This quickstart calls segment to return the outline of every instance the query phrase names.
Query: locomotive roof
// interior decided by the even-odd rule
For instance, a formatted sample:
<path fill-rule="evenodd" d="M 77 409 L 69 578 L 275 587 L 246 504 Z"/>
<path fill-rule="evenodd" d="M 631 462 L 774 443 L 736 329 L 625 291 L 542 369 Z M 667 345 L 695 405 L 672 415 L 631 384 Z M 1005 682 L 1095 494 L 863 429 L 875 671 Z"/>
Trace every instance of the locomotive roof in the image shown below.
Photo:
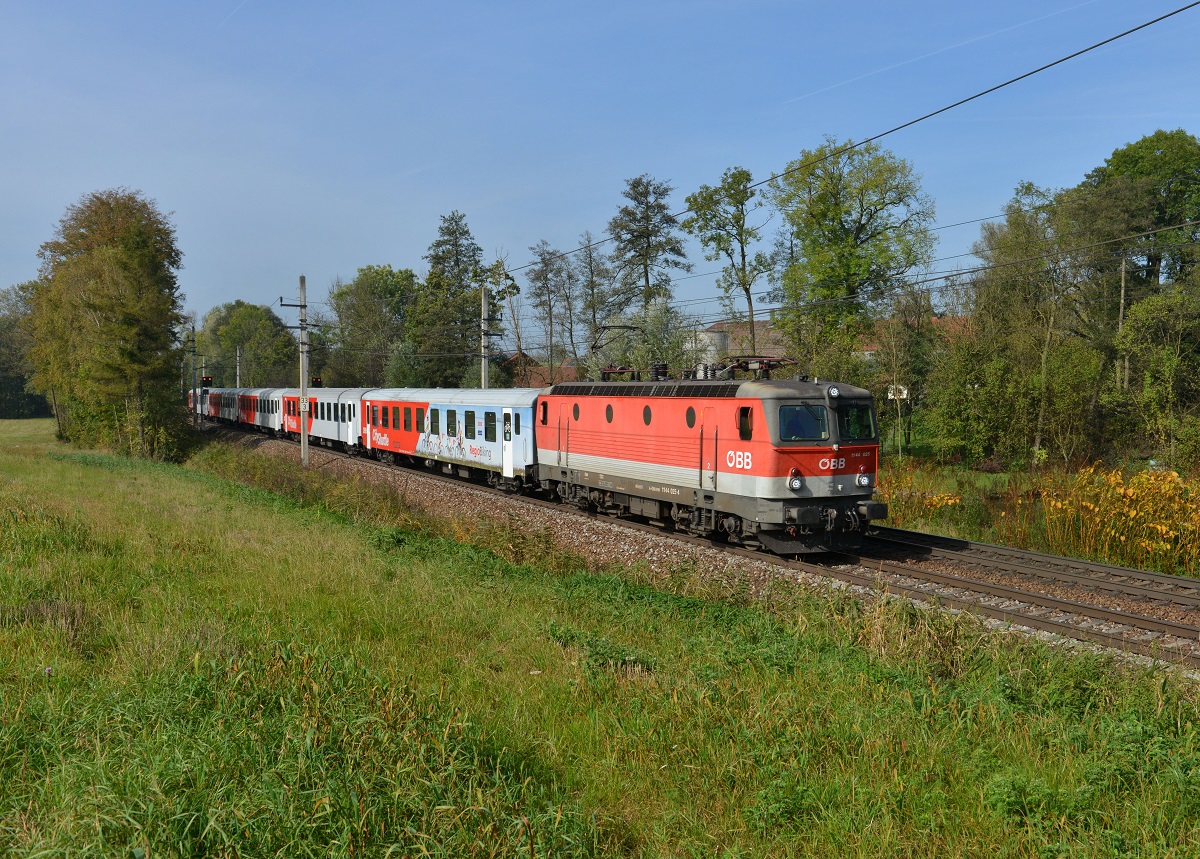
<path fill-rule="evenodd" d="M 568 396 L 723 398 L 791 399 L 809 397 L 825 398 L 830 387 L 836 385 L 842 398 L 871 397 L 869 391 L 851 385 L 821 380 L 737 380 L 723 381 L 701 380 L 669 380 L 650 382 L 581 382 L 557 384 L 546 390 L 549 395 Z"/>

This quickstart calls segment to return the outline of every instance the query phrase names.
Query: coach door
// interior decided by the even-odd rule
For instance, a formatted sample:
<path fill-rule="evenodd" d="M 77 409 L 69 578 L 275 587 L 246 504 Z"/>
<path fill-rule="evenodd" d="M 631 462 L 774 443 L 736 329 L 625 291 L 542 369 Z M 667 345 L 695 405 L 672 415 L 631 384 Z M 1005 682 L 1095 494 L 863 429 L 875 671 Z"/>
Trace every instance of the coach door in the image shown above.
<path fill-rule="evenodd" d="M 715 490 L 718 458 L 718 432 L 714 408 L 708 407 L 702 410 L 700 441 L 700 489 Z"/>
<path fill-rule="evenodd" d="M 503 408 L 502 413 L 502 476 L 509 478 L 514 477 L 513 454 L 513 416 L 511 408 Z"/>

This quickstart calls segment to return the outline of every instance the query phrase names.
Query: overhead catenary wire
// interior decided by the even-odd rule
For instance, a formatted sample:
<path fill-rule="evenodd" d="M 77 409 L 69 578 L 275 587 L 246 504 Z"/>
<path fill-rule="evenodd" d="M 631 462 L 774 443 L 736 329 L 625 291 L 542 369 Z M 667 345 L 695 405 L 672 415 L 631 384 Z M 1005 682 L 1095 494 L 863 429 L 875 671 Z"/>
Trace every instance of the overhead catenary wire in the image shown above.
<path fill-rule="evenodd" d="M 1024 73 L 857 142 L 853 142 L 820 157 L 811 159 L 774 174 L 767 178 L 747 185 L 747 189 L 757 188 L 784 177 L 816 165 L 911 127 L 996 92 L 1162 22 L 1200 5 L 1200 0 L 1196 0 L 1183 6 Z M 560 254 L 554 258 L 565 258 L 586 249 L 600 246 L 613 240 L 610 236 Z M 535 266 L 540 262 L 531 262 L 524 265 L 507 269 L 506 275 Z M 672 215 L 676 219 L 694 212 L 690 207 Z"/>

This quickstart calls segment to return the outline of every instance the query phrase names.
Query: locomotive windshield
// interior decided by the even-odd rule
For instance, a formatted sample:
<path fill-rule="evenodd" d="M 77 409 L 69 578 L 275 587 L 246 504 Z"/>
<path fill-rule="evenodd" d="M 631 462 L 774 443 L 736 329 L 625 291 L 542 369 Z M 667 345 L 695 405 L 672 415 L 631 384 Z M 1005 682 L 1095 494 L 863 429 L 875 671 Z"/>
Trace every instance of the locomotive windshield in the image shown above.
<path fill-rule="evenodd" d="M 869 403 L 852 403 L 848 402 L 840 404 L 837 408 L 839 436 L 842 442 L 872 440 L 876 433 L 873 410 Z"/>
<path fill-rule="evenodd" d="M 810 404 L 780 406 L 779 417 L 780 438 L 782 442 L 827 440 L 829 436 L 827 410 L 824 405 Z"/>

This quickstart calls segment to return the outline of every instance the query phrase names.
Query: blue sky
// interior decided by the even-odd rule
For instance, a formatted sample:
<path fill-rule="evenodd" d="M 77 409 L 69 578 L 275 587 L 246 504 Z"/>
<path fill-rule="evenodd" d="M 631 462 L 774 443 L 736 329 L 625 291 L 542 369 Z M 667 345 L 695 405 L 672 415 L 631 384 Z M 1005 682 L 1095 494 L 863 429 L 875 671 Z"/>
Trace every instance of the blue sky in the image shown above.
<path fill-rule="evenodd" d="M 567 250 L 585 229 L 600 234 L 620 203 L 626 178 L 645 173 L 674 184 L 677 207 L 701 183 L 716 184 L 725 168 L 741 164 L 763 179 L 827 136 L 863 139 L 1184 5 L 1184 0 L 1012 0 L 1006 3 L 713 1 L 334 3 L 215 0 L 205 3 L 122 2 L 0 2 L 0 288 L 34 277 L 38 250 L 68 206 L 89 191 L 118 186 L 140 189 L 173 214 L 185 265 L 180 277 L 188 309 L 201 313 L 234 298 L 267 305 L 294 293 L 298 274 L 306 274 L 311 300 L 323 300 L 334 277 L 351 278 L 360 265 L 388 263 L 421 271 L 440 216 L 460 209 L 485 253 L 507 252 L 511 266 L 528 262 L 528 247 L 542 239 Z M 1198 8 L 881 142 L 917 169 L 942 225 L 996 214 L 1022 179 L 1051 187 L 1073 185 L 1117 148 L 1159 128 L 1200 130 L 1200 14 Z M 691 311 L 718 317 L 713 278 L 695 277 L 677 284 L 677 297 Z M 939 257 L 968 252 L 979 225 L 940 230 Z M 697 274 L 717 269 L 692 248 Z"/>

